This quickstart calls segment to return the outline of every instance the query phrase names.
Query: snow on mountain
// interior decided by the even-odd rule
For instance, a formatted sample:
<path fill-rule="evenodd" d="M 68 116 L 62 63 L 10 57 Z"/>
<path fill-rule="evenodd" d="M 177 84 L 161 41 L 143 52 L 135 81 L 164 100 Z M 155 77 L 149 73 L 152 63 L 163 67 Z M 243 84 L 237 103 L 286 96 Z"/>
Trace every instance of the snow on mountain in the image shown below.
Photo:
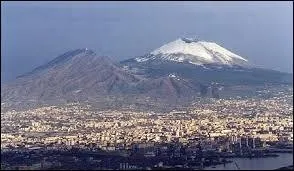
<path fill-rule="evenodd" d="M 169 74 L 169 77 L 176 78 L 176 75 L 174 74 Z"/>
<path fill-rule="evenodd" d="M 200 41 L 193 39 L 181 38 L 166 44 L 157 49 L 152 52 L 147 56 L 136 58 L 136 62 L 143 62 L 147 61 L 151 59 L 156 59 L 160 58 L 161 59 L 174 61 L 178 62 L 182 62 L 186 61 L 192 64 L 199 65 L 206 64 L 210 64 L 235 65 L 245 65 L 248 61 L 244 58 L 224 48 L 217 44 L 212 42 Z"/>

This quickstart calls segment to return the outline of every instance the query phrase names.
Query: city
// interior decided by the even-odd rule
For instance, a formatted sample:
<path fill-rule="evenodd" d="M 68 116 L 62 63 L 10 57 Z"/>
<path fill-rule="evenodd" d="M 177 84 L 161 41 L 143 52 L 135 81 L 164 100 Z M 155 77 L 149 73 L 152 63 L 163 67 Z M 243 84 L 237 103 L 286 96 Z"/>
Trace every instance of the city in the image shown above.
<path fill-rule="evenodd" d="M 1 156 L 17 151 L 22 152 L 37 151 L 48 151 L 42 153 L 38 152 L 34 155 L 44 155 L 43 159 L 34 163 L 23 166 L 9 163 L 9 157 L 5 157 L 1 162 L 1 168 L 29 168 L 33 167 L 45 169 L 52 167 L 66 168 L 71 167 L 75 168 L 73 164 L 66 167 L 66 162 L 60 162 L 57 156 L 49 155 L 53 149 L 54 154 L 77 150 L 87 156 L 87 169 L 126 169 L 183 168 L 191 168 L 200 169 L 211 165 L 224 164 L 230 161 L 226 158 L 243 157 L 253 158 L 258 157 L 275 157 L 277 153 L 293 153 L 293 88 L 285 88 L 273 93 L 267 98 L 249 97 L 251 98 L 219 99 L 209 98 L 195 103 L 186 109 L 176 109 L 167 113 L 149 112 L 126 110 L 122 111 L 112 110 L 99 111 L 90 105 L 75 103 L 59 106 L 42 107 L 25 111 L 8 111 L 1 114 Z M 115 156 L 117 161 L 107 164 L 105 156 L 95 162 L 95 155 Z M 73 163 L 77 163 L 81 160 L 72 155 Z M 77 169 L 83 165 L 76 164 Z M 59 165 L 53 164 L 55 162 L 60 163 Z M 49 160 L 48 156 L 54 159 Z"/>

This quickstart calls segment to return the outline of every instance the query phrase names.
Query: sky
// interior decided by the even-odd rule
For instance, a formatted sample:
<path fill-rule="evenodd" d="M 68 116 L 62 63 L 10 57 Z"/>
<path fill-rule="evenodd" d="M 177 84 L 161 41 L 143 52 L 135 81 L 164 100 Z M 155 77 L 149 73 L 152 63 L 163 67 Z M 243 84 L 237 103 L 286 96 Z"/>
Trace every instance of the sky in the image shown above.
<path fill-rule="evenodd" d="M 1 2 L 1 82 L 12 81 L 17 76 L 30 71 L 34 68 L 46 63 L 65 52 L 79 48 L 88 48 L 94 50 L 98 55 L 110 57 L 114 62 L 143 55 L 150 52 L 166 43 L 182 37 L 196 37 L 201 40 L 214 42 L 247 59 L 252 63 L 263 67 L 293 73 L 293 2 L 198 2 L 126 2 L 80 2 L 76 1 L 70 2 Z"/>

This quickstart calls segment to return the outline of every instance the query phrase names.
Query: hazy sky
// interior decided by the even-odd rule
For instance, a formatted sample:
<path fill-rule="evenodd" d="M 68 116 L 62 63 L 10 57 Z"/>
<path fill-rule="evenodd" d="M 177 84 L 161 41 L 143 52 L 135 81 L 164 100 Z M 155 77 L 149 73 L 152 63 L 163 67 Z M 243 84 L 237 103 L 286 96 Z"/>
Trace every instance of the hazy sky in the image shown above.
<path fill-rule="evenodd" d="M 168 42 L 183 36 L 197 37 L 203 40 L 215 42 L 237 54 L 248 59 L 252 63 L 273 69 L 293 73 L 293 2 L 287 2 L 5 2 L 1 1 L 1 80 L 10 80 L 21 74 L 49 61 L 64 52 L 78 48 L 92 48 L 97 54 L 108 56 L 116 61 L 143 55 L 155 49 Z"/>

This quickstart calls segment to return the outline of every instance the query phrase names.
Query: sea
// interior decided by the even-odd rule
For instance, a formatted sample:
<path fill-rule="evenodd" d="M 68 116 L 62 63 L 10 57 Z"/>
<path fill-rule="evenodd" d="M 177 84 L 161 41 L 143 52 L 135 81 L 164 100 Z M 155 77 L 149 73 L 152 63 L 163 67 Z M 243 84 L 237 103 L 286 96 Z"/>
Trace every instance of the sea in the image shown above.
<path fill-rule="evenodd" d="M 245 158 L 233 158 L 227 159 L 234 162 L 225 164 L 223 164 L 204 168 L 204 170 L 272 170 L 288 166 L 293 165 L 293 153 L 276 153 L 280 156 L 276 157 L 260 158 L 251 158 L 253 159 Z"/>

